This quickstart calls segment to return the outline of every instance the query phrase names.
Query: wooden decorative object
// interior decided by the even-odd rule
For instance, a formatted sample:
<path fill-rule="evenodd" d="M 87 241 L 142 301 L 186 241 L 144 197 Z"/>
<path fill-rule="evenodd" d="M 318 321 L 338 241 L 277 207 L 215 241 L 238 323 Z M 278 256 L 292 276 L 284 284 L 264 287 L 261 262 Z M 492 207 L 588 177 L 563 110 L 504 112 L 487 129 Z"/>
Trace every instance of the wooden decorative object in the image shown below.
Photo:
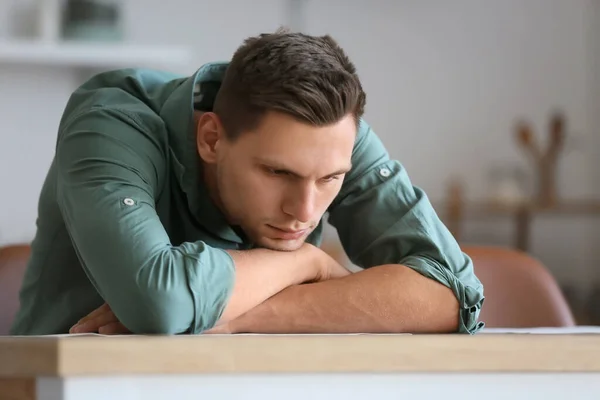
<path fill-rule="evenodd" d="M 528 152 L 534 163 L 536 169 L 537 179 L 537 205 L 541 207 L 551 207 L 556 206 L 558 200 L 556 178 L 556 173 L 558 157 L 563 147 L 565 136 L 565 118 L 561 113 L 557 112 L 551 116 L 548 135 L 549 141 L 546 149 L 542 149 L 535 139 L 535 136 L 529 124 L 525 122 L 521 122 L 517 125 L 516 134 L 518 143 Z"/>

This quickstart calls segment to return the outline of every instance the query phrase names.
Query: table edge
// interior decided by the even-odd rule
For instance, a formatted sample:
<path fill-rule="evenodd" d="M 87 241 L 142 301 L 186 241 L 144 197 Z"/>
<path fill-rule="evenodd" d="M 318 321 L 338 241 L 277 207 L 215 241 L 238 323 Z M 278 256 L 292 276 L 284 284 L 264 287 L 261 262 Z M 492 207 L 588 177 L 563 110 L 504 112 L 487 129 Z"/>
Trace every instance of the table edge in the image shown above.
<path fill-rule="evenodd" d="M 186 336 L 145 336 L 15 337 L 0 337 L 0 377 L 21 377 L 40 376 L 63 377 L 87 375 L 168 374 L 290 373 L 370 373 L 477 372 L 600 372 L 600 335 L 588 334 L 488 334 L 484 335 L 212 335 Z"/>

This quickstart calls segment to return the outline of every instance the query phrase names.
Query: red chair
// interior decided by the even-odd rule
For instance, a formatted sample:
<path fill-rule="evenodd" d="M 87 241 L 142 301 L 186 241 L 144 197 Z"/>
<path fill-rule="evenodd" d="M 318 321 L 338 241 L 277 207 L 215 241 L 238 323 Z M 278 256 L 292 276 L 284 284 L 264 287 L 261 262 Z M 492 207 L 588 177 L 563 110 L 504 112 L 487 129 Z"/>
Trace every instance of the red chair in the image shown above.
<path fill-rule="evenodd" d="M 486 323 L 486 327 L 495 328 L 567 327 L 576 325 L 572 312 L 563 294 L 556 281 L 543 264 L 525 253 L 505 248 L 489 246 L 462 246 L 463 251 L 473 259 L 476 276 L 483 282 L 485 298 L 479 319 Z"/>
<path fill-rule="evenodd" d="M 19 293 L 30 253 L 30 245 L 20 244 L 22 245 L 13 245 L 4 247 L 0 247 L 0 335 L 8 335 L 11 324 L 19 306 Z"/>

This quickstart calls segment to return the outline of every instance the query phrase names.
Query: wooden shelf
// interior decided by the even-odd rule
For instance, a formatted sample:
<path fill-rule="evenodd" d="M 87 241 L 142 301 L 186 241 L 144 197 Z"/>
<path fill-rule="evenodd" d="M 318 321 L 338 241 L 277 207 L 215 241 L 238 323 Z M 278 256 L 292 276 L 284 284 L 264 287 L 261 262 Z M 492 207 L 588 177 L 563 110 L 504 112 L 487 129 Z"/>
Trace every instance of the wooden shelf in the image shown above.
<path fill-rule="evenodd" d="M 589 200 L 568 200 L 562 201 L 554 206 L 548 207 L 535 204 L 509 205 L 496 204 L 489 202 L 466 202 L 460 205 L 461 211 L 464 216 L 480 217 L 499 215 L 512 215 L 524 212 L 531 214 L 562 215 L 581 215 L 600 214 L 600 200 L 591 199 Z M 437 207 L 441 210 L 446 210 L 449 204 L 439 204 Z"/>
<path fill-rule="evenodd" d="M 186 47 L 166 46 L 144 46 L 118 43 L 72 42 L 65 41 L 61 42 L 26 40 L 5 40 L 0 42 L 0 63 L 54 66 L 64 66 L 84 68 L 108 68 L 131 67 L 169 68 L 183 66 L 191 60 L 191 53 Z"/>
<path fill-rule="evenodd" d="M 514 220 L 515 228 L 514 240 L 516 248 L 525 251 L 529 251 L 532 220 L 537 216 L 547 215 L 560 216 L 592 216 L 600 215 L 600 199 L 563 200 L 553 206 L 545 206 L 534 203 L 527 203 L 519 205 L 505 205 L 488 202 L 476 202 L 453 199 L 433 206 L 445 221 L 449 229 L 457 239 L 461 241 L 462 224 L 464 220 L 473 218 L 477 219 L 499 217 L 507 217 Z"/>

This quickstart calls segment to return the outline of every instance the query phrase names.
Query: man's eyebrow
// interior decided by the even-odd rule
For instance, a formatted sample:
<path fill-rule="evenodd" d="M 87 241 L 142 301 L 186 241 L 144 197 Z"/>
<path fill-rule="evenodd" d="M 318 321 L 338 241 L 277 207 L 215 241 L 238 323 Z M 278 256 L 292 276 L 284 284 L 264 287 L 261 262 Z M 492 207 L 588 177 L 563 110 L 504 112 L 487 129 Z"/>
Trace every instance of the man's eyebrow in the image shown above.
<path fill-rule="evenodd" d="M 254 160 L 258 163 L 269 167 L 275 170 L 281 171 L 300 178 L 305 178 L 299 173 L 294 171 L 288 167 L 281 163 L 277 161 L 258 157 L 254 157 Z M 342 168 L 327 175 L 320 179 L 325 179 L 339 175 L 344 174 L 350 171 L 352 167 L 351 165 L 346 166 L 348 167 Z"/>
<path fill-rule="evenodd" d="M 343 168 L 336 171 L 323 177 L 324 178 L 328 178 L 343 174 L 347 173 L 351 170 L 351 166 L 350 166 Z"/>

